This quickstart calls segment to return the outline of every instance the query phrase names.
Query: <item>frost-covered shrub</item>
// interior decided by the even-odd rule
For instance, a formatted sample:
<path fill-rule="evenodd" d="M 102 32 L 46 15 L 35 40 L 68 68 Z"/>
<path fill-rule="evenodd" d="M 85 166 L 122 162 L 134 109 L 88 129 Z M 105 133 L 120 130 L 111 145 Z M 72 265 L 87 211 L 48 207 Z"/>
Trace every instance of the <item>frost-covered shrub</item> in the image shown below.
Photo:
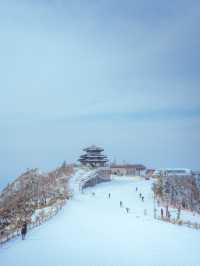
<path fill-rule="evenodd" d="M 53 171 L 49 173 L 43 173 L 37 169 L 28 170 L 16 179 L 13 183 L 9 185 L 4 189 L 0 195 L 0 233 L 11 227 L 20 228 L 23 221 L 31 222 L 31 218 L 37 209 L 41 209 L 56 203 L 56 202 L 60 200 L 64 200 L 68 198 L 68 190 L 67 186 L 69 177 L 73 172 L 73 167 L 64 163 L 62 166 Z"/>
<path fill-rule="evenodd" d="M 157 197 L 158 197 L 167 205 L 171 205 L 175 207 L 185 209 L 189 209 L 200 213 L 200 192 L 194 176 L 161 176 L 155 184 L 153 189 Z"/>

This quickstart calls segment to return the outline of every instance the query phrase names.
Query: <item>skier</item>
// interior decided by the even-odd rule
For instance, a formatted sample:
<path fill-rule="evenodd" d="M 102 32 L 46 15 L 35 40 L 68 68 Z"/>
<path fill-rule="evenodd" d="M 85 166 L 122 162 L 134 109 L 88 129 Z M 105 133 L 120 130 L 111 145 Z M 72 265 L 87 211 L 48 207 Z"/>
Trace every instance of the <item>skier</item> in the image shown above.
<path fill-rule="evenodd" d="M 168 216 L 170 222 L 171 214 L 168 210 Z"/>
<path fill-rule="evenodd" d="M 130 209 L 128 208 L 126 208 L 126 212 L 129 213 Z"/>
<path fill-rule="evenodd" d="M 163 208 L 161 208 L 161 217 L 163 220 L 164 213 Z"/>
<path fill-rule="evenodd" d="M 124 202 L 120 201 L 120 207 L 123 207 L 123 203 Z"/>
<path fill-rule="evenodd" d="M 181 208 L 179 205 L 177 215 L 177 220 L 180 220 Z"/>
<path fill-rule="evenodd" d="M 22 236 L 22 240 L 25 240 L 25 237 L 27 233 L 27 224 L 25 221 L 22 226 L 21 233 Z"/>
<path fill-rule="evenodd" d="M 95 192 L 94 193 L 93 191 L 92 196 L 95 196 Z"/>
<path fill-rule="evenodd" d="M 137 193 L 138 189 L 136 186 L 136 191 Z"/>
<path fill-rule="evenodd" d="M 110 192 L 108 196 L 109 196 L 109 200 L 111 196 Z"/>
<path fill-rule="evenodd" d="M 144 203 L 144 196 L 141 197 L 143 198 L 141 198 Z"/>
<path fill-rule="evenodd" d="M 140 199 L 142 196 L 141 192 L 139 195 Z"/>

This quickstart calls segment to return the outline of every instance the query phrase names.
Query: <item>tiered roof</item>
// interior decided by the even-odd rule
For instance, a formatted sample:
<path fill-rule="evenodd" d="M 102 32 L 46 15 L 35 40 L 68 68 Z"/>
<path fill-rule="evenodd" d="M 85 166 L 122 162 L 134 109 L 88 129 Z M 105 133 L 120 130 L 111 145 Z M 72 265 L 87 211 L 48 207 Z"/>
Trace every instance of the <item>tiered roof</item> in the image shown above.
<path fill-rule="evenodd" d="M 107 156 L 106 156 L 101 153 L 105 150 L 101 148 L 94 145 L 93 145 L 91 146 L 82 150 L 85 151 L 85 154 L 81 155 L 79 161 L 80 162 L 83 164 L 88 164 L 92 166 L 94 166 L 98 165 L 98 164 L 103 166 L 104 165 L 108 162 L 108 160 Z"/>
<path fill-rule="evenodd" d="M 104 149 L 94 145 L 91 146 L 84 149 L 83 150 L 83 151 L 88 152 L 95 152 L 100 153 L 104 151 Z"/>

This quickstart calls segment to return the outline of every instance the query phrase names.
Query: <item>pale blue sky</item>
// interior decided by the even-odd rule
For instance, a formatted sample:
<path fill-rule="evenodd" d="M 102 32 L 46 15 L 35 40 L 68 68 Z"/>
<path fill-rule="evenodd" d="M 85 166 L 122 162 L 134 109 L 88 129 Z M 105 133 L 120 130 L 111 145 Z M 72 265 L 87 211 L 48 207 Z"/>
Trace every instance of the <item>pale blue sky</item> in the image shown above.
<path fill-rule="evenodd" d="M 184 167 L 199 169 L 200 125 L 200 92 L 199 88 L 200 80 L 199 70 L 200 66 L 200 1 L 166 1 L 102 0 L 97 1 L 65 0 L 1 0 L 0 5 L 0 91 L 0 156 L 1 162 L 0 177 L 15 176 L 28 167 L 39 167 L 45 170 L 53 168 L 64 159 L 70 162 L 76 160 L 84 146 L 92 144 L 103 145 L 108 155 L 121 161 L 145 164 L 150 167 Z"/>

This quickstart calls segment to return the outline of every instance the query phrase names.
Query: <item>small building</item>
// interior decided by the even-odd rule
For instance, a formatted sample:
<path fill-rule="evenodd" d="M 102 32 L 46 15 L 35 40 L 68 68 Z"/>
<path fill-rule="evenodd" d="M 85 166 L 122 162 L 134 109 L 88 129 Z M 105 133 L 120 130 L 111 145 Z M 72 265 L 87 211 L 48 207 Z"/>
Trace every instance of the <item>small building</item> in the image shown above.
<path fill-rule="evenodd" d="M 112 165 L 111 166 L 111 174 L 115 175 L 126 176 L 141 176 L 145 175 L 145 173 L 146 167 L 144 165 L 140 164 L 126 164 L 122 165 L 114 164 Z"/>
<path fill-rule="evenodd" d="M 178 177 L 192 176 L 192 174 L 193 174 L 191 169 L 179 168 L 166 168 L 164 169 L 159 169 L 155 170 L 152 176 L 152 177 L 157 178 L 161 177 L 162 176 L 180 176 Z"/>
<path fill-rule="evenodd" d="M 82 155 L 80 157 L 78 161 L 83 165 L 85 166 L 96 167 L 106 167 L 108 162 L 108 158 L 103 153 L 104 149 L 96 146 L 94 145 L 91 146 L 84 149 L 83 150 L 85 153 Z"/>

